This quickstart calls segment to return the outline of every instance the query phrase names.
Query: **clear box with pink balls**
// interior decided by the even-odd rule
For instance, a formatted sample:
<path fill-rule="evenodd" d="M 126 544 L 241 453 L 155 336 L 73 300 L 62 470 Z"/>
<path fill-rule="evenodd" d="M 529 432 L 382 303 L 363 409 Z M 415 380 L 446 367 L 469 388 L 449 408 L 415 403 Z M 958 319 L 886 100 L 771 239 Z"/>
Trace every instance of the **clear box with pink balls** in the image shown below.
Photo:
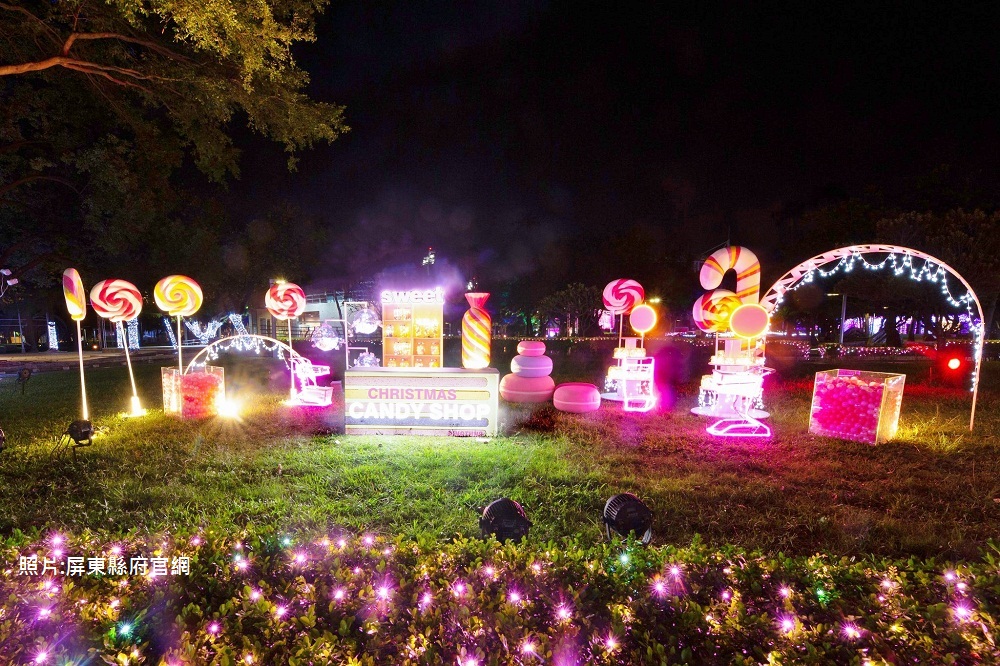
<path fill-rule="evenodd" d="M 905 374 L 884 373 L 843 369 L 816 372 L 811 409 L 809 433 L 872 444 L 882 443 L 894 437 L 897 430 L 905 379 Z"/>
<path fill-rule="evenodd" d="M 203 418 L 217 415 L 219 406 L 225 398 L 225 390 L 224 371 L 222 367 L 206 365 L 186 373 L 181 372 L 178 368 L 161 368 L 164 408 L 165 413 L 177 414 L 184 418 Z"/>

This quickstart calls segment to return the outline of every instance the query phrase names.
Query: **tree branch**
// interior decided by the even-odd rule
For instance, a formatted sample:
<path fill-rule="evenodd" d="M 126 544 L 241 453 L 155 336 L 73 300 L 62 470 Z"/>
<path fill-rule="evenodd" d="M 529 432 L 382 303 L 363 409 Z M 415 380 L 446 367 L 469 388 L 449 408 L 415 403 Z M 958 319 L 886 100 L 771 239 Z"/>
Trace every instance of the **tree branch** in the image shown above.
<path fill-rule="evenodd" d="M 0 196 L 4 195 L 21 185 L 38 180 L 46 180 L 60 183 L 68 187 L 77 194 L 79 193 L 74 184 L 69 181 L 59 177 L 40 174 L 34 174 L 32 175 L 23 177 L 8 184 L 0 187 Z"/>
<path fill-rule="evenodd" d="M 54 43 L 59 44 L 59 34 L 53 29 L 43 20 L 24 8 L 0 2 L 0 9 L 20 13 L 39 23 L 44 30 L 52 39 Z"/>
<path fill-rule="evenodd" d="M 135 38 L 117 33 L 108 32 L 88 33 L 81 33 L 73 32 L 67 39 L 62 48 L 61 54 L 66 56 L 75 42 L 79 40 L 115 40 L 144 46 L 149 49 L 166 57 L 182 62 L 189 62 L 188 58 L 152 41 Z"/>

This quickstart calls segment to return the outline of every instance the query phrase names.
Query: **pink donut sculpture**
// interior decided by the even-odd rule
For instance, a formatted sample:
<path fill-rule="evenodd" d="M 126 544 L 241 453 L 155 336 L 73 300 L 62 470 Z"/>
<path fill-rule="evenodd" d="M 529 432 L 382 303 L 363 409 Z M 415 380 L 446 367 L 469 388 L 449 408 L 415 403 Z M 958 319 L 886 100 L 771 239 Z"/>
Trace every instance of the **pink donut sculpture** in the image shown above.
<path fill-rule="evenodd" d="M 553 363 L 551 358 L 546 356 L 532 356 L 516 355 L 511 362 L 511 369 L 513 373 L 522 377 L 529 378 L 545 377 L 551 374 L 553 367 Z"/>
<path fill-rule="evenodd" d="M 553 396 L 554 407 L 561 411 L 575 413 L 585 413 L 599 410 L 601 403 L 601 398 L 597 386 L 588 383 L 573 382 L 561 384 L 556 387 Z"/>
<path fill-rule="evenodd" d="M 542 356 L 545 354 L 546 348 L 545 343 L 541 341 L 532 341 L 522 341 L 517 344 L 517 353 L 522 356 L 535 357 Z"/>
<path fill-rule="evenodd" d="M 501 397 L 508 402 L 525 403 L 536 403 L 547 402 L 552 399 L 555 384 L 551 377 L 525 377 L 514 374 L 508 374 L 500 380 L 499 389 Z"/>

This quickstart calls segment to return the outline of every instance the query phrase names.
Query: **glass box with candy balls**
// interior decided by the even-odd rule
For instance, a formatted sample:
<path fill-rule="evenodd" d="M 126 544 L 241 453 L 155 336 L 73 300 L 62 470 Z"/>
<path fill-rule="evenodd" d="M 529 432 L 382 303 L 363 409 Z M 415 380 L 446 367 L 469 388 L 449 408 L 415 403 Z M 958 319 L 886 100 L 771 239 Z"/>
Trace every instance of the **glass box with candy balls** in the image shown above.
<path fill-rule="evenodd" d="M 809 429 L 811 433 L 872 444 L 883 443 L 896 435 L 905 379 L 905 375 L 854 370 L 838 369 L 817 372 L 815 378 Z"/>
<path fill-rule="evenodd" d="M 215 366 L 207 366 L 184 374 L 177 368 L 161 368 L 164 405 L 164 412 L 177 414 L 185 418 L 202 418 L 217 415 L 219 404 L 225 398 L 224 368 Z"/>

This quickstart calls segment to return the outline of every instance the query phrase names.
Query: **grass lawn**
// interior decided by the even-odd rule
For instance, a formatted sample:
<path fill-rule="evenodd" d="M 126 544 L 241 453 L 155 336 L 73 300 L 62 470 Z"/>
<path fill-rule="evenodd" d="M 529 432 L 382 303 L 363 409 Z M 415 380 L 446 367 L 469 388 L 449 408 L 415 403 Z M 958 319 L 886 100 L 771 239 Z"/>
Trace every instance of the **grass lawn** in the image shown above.
<path fill-rule="evenodd" d="M 281 368 L 267 360 L 235 360 L 227 366 L 227 388 L 248 401 L 241 420 L 181 421 L 154 409 L 145 418 L 129 419 L 116 415 L 128 403 L 129 389 L 125 368 L 96 369 L 87 373 L 93 423 L 103 430 L 92 447 L 54 455 L 57 436 L 79 413 L 78 378 L 72 371 L 35 374 L 22 397 L 9 379 L 0 384 L 0 425 L 8 435 L 8 447 L 0 455 L 0 533 L 90 529 L 109 533 L 173 531 L 208 526 L 271 530 L 323 529 L 448 539 L 478 535 L 477 508 L 502 495 L 522 502 L 534 524 L 531 539 L 546 540 L 566 535 L 600 539 L 599 514 L 607 497 L 621 491 L 635 492 L 654 509 L 656 543 L 686 544 L 698 533 L 705 543 L 803 555 L 819 552 L 848 555 L 976 557 L 996 529 L 1000 503 L 998 375 L 996 364 L 986 365 L 976 432 L 967 432 L 969 397 L 967 391 L 907 385 L 898 440 L 876 447 L 815 437 L 805 431 L 812 384 L 804 380 L 772 383 L 765 392 L 775 434 L 771 440 L 719 440 L 704 434 L 705 420 L 686 413 L 694 400 L 694 385 L 682 390 L 675 409 L 646 415 L 626 414 L 611 405 L 592 415 L 566 415 L 549 408 L 502 407 L 503 436 L 490 440 L 402 437 L 343 436 L 340 410 L 315 411 L 285 408 Z M 146 406 L 159 406 L 159 366 L 138 366 L 137 377 Z"/>
<path fill-rule="evenodd" d="M 998 367 L 987 366 L 976 433 L 966 431 L 969 397 L 965 391 L 909 385 L 898 440 L 878 447 L 818 438 L 805 432 L 811 385 L 802 379 L 773 383 L 765 392 L 775 434 L 772 440 L 718 440 L 705 435 L 705 421 L 688 414 L 695 386 L 682 388 L 675 409 L 644 415 L 625 414 L 612 406 L 582 417 L 557 413 L 550 407 L 503 407 L 503 435 L 493 440 L 343 436 L 341 411 L 283 408 L 287 380 L 279 364 L 255 358 L 227 364 L 227 390 L 247 402 L 241 420 L 181 421 L 155 409 L 139 420 L 120 416 L 130 394 L 125 368 L 97 369 L 87 374 L 92 416 L 101 434 L 75 455 L 56 449 L 57 438 L 79 411 L 77 376 L 72 372 L 36 374 L 22 397 L 7 380 L 0 388 L 0 421 L 9 445 L 0 455 L 0 664 L 90 665 L 379 664 L 489 666 L 532 664 L 806 664 L 999 663 L 1000 553 L 992 544 L 1000 508 Z M 598 517 L 607 496 L 624 490 L 636 492 L 655 510 L 655 548 L 602 539 Z M 478 539 L 477 508 L 502 495 L 522 501 L 535 525 L 526 543 L 501 545 Z M 72 575 L 69 555 L 104 558 L 115 555 L 190 562 L 190 570 L 158 576 L 123 570 Z M 598 366 L 577 355 L 560 363 L 561 379 L 597 379 Z M 149 408 L 159 404 L 159 367 L 139 366 L 140 392 Z M 54 557 L 66 572 L 21 576 L 24 559 Z"/>

